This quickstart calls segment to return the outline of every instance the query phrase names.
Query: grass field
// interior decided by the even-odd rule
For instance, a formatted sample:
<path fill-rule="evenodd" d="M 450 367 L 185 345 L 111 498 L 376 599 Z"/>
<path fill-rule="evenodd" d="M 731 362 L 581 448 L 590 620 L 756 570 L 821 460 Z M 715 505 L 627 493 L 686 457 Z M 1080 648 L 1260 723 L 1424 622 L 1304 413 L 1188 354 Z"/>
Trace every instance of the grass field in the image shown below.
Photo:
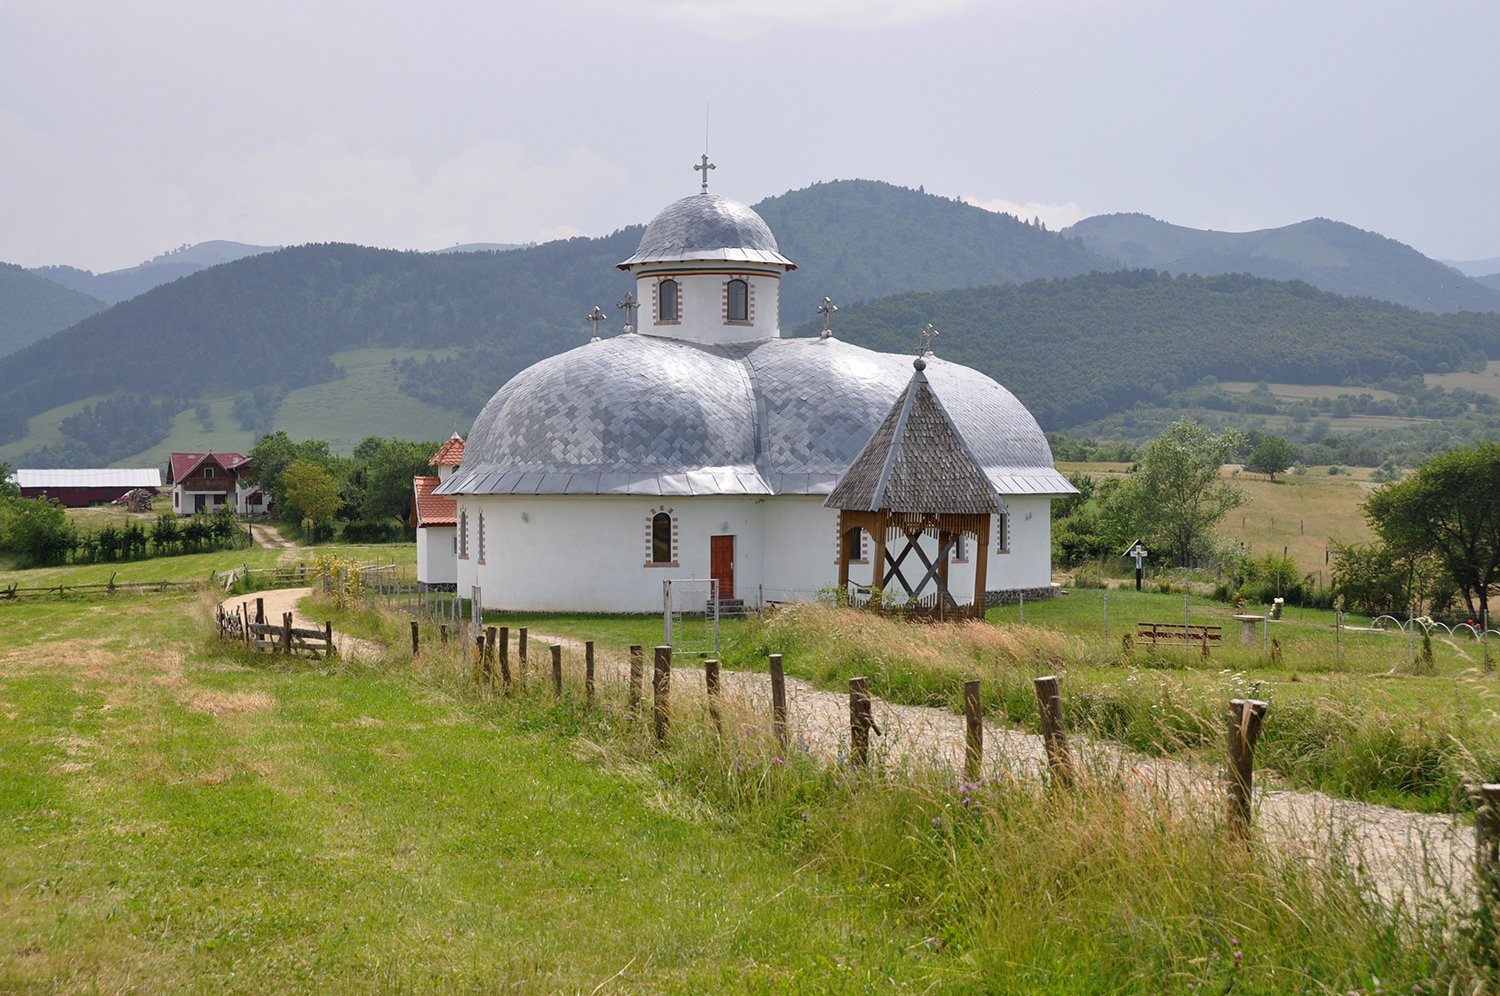
<path fill-rule="evenodd" d="M 398 389 L 396 372 L 389 367 L 392 360 L 447 355 L 450 351 L 371 348 L 338 352 L 330 359 L 347 370 L 347 378 L 289 391 L 276 415 L 274 428 L 284 430 L 294 439 L 327 439 L 335 453 L 347 455 L 360 440 L 372 435 L 410 439 L 444 439 L 457 429 L 466 430 L 474 414 L 439 408 L 408 396 Z M 171 451 L 247 452 L 257 438 L 254 432 L 241 429 L 233 411 L 235 393 L 202 397 L 211 410 L 212 430 L 205 428 L 196 415 L 196 405 L 176 414 L 169 435 L 158 445 L 116 461 L 114 466 L 165 467 Z M 59 444 L 64 440 L 58 428 L 62 419 L 106 398 L 99 396 L 64 405 L 29 418 L 29 435 L 0 447 L 0 460 L 14 465 L 18 457 L 36 447 Z"/>
<path fill-rule="evenodd" d="M 1369 469 L 1355 468 L 1352 474 L 1328 475 L 1326 467 L 1309 467 L 1304 475 L 1283 474 L 1274 482 L 1261 475 L 1252 475 L 1230 465 L 1223 472 L 1244 490 L 1248 504 L 1231 512 L 1221 523 L 1218 533 L 1223 538 L 1244 544 L 1255 555 L 1286 550 L 1304 574 L 1319 575 L 1325 584 L 1329 579 L 1325 555 L 1335 544 L 1368 543 L 1371 534 L 1359 506 L 1376 485 L 1369 480 Z M 1060 470 L 1101 476 L 1125 474 L 1129 465 L 1114 463 L 1058 463 Z"/>
<path fill-rule="evenodd" d="M 658 749 L 608 685 L 602 710 L 585 712 L 574 685 L 557 705 L 539 685 L 507 701 L 474 692 L 464 660 L 435 653 L 329 665 L 249 656 L 206 637 L 206 600 L 121 598 L 0 605 L 7 638 L 0 660 L 0 938 L 0 990 L 381 990 L 1105 992 L 1468 991 L 1486 977 L 1468 920 L 1423 909 L 1391 911 L 1361 891 L 1352 868 L 1239 847 L 1211 818 L 1112 787 L 1055 795 L 1012 781 L 966 786 L 934 771 L 849 772 L 801 755 L 777 757 L 773 743 L 732 713 L 734 736 L 721 743 L 696 713 L 677 714 L 669 746 Z M 905 640 L 859 616 L 861 636 L 818 623 L 814 630 L 858 647 L 868 668 L 903 653 Z M 610 641 L 644 632 L 641 619 L 611 620 Z M 740 624 L 741 640 L 796 635 Z M 810 644 L 788 660 L 810 666 Z"/>
<path fill-rule="evenodd" d="M 1377 400 L 1396 400 L 1399 396 L 1394 392 L 1374 387 L 1353 387 L 1346 385 L 1308 385 L 1302 384 L 1268 383 L 1266 388 L 1276 400 L 1289 401 L 1325 399 L 1334 400 L 1341 395 L 1357 396 L 1365 393 Z M 1260 386 L 1255 382 L 1220 381 L 1218 385 L 1222 390 L 1231 393 L 1250 393 Z"/>
<path fill-rule="evenodd" d="M 1450 390 L 1460 388 L 1500 398 L 1500 361 L 1488 361 L 1485 369 L 1479 373 L 1463 372 L 1444 374 L 1425 374 L 1424 379 L 1428 386 L 1444 388 Z"/>

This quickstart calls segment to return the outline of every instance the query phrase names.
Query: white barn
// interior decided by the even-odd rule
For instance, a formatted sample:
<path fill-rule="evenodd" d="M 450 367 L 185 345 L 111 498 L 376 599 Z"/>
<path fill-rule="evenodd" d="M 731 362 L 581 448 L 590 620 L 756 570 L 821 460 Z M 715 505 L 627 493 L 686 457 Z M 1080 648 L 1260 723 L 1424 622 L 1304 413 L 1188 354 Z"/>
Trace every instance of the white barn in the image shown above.
<path fill-rule="evenodd" d="M 810 600 L 839 582 L 841 548 L 849 550 L 849 584 L 879 584 L 868 534 L 839 535 L 839 513 L 824 503 L 912 378 L 912 356 L 874 352 L 835 338 L 785 339 L 780 337 L 779 282 L 796 265 L 781 254 L 767 225 L 750 207 L 705 191 L 670 205 L 649 224 L 636 253 L 618 266 L 634 275 L 641 317 L 621 335 L 589 343 L 528 367 L 499 389 L 472 425 L 459 468 L 432 492 L 457 499 L 457 587 L 465 595 L 477 585 L 487 607 L 535 611 L 641 612 L 661 609 L 663 579 L 717 578 L 722 598 L 757 606 L 770 601 Z M 1029 411 L 1000 384 L 972 369 L 928 355 L 925 376 L 998 498 L 986 549 L 953 548 L 947 571 L 954 587 L 973 584 L 976 558 L 984 557 L 986 600 L 1051 594 L 1050 500 L 1074 489 L 1055 468 L 1047 441 Z"/>

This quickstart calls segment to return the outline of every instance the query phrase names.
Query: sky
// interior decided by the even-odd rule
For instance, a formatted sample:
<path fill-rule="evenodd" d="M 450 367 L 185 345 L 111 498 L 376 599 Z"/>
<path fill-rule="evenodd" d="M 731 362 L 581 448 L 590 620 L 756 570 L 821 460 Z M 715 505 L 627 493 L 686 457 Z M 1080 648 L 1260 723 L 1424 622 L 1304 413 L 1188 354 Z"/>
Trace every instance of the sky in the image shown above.
<path fill-rule="evenodd" d="M 133 265 L 174 247 L 218 238 L 265 245 L 342 241 L 409 250 L 602 234 L 648 220 L 664 205 L 699 188 L 692 166 L 706 147 L 715 165 L 711 189 L 747 203 L 822 181 L 864 177 L 919 188 L 1061 227 L 1091 215 L 1134 210 L 1190 227 L 1248 231 L 1324 216 L 1382 233 L 1438 259 L 1500 257 L 1500 111 L 1500 3 L 1291 0 L 550 0 L 546 3 L 358 0 L 0 0 L 0 262 L 107 270 Z"/>

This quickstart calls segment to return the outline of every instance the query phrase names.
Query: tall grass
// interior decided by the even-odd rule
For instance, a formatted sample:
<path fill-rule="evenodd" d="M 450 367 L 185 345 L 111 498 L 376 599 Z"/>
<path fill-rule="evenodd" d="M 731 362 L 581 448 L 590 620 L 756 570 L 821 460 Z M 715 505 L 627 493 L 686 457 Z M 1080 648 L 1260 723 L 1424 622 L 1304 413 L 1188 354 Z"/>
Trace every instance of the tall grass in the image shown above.
<path fill-rule="evenodd" d="M 759 718 L 726 699 L 718 727 L 707 718 L 695 668 L 674 671 L 672 729 L 664 746 L 649 733 L 649 700 L 637 715 L 627 707 L 610 655 L 601 653 L 599 697 L 595 709 L 584 708 L 575 659 L 570 658 L 566 694 L 557 700 L 537 670 L 508 694 L 475 687 L 471 660 L 452 647 L 405 663 L 419 679 L 484 708 L 505 712 L 543 733 L 573 738 L 576 750 L 652 796 L 667 813 L 771 842 L 798 868 L 816 869 L 841 885 L 828 902 L 885 906 L 918 934 L 939 989 L 1008 993 L 1168 991 L 1314 992 L 1467 990 L 1497 980 L 1475 923 L 1436 908 L 1384 904 L 1337 847 L 1313 857 L 1280 855 L 1259 844 L 1247 849 L 1211 814 L 1181 799 L 1095 771 L 1075 790 L 1061 790 L 1013 776 L 973 784 L 928 767 L 879 763 L 859 770 L 795 747 L 783 752 Z M 817 614 L 795 626 L 786 618 L 775 624 L 781 636 L 800 635 L 799 653 L 820 646 L 801 626 L 825 627 L 830 642 L 855 642 L 894 657 L 895 646 L 876 620 L 850 630 L 842 617 Z M 913 634 L 907 667 L 881 670 L 940 690 L 949 665 L 936 650 L 955 635 L 934 629 Z M 987 635 L 971 644 L 983 655 L 1001 654 L 1017 672 L 1034 670 L 1036 649 L 1067 655 L 1067 642 Z M 859 952 L 837 952 L 830 957 L 857 959 Z"/>

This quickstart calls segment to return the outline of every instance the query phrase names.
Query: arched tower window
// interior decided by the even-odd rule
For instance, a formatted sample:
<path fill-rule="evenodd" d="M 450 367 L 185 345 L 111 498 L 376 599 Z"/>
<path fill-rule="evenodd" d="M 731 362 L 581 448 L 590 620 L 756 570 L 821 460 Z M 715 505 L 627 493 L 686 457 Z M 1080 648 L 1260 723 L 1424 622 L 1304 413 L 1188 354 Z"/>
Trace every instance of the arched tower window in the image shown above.
<path fill-rule="evenodd" d="M 672 509 L 665 506 L 660 506 L 652 510 L 647 522 L 646 537 L 647 546 L 645 566 L 678 567 L 678 536 L 677 521 Z"/>
<path fill-rule="evenodd" d="M 468 517 L 466 509 L 461 509 L 459 514 L 458 535 L 458 554 L 460 560 L 467 560 L 469 555 L 468 534 Z"/>
<path fill-rule="evenodd" d="M 726 306 L 725 317 L 728 322 L 749 322 L 749 286 L 747 280 L 736 278 L 728 281 L 726 288 Z"/>
<path fill-rule="evenodd" d="M 657 309 L 657 322 L 675 322 L 680 320 L 679 305 L 679 286 L 677 281 L 673 279 L 665 279 L 658 282 L 656 287 Z"/>

